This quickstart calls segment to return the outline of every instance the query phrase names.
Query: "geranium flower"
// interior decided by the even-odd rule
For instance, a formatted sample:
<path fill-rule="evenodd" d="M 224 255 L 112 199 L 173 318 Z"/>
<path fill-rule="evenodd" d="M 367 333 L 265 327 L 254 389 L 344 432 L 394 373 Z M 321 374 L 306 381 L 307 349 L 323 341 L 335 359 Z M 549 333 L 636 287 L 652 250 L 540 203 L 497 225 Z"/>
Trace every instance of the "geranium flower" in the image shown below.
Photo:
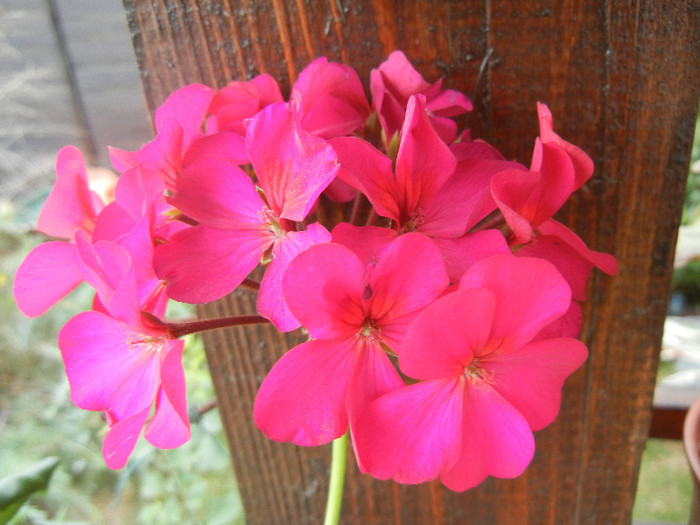
<path fill-rule="evenodd" d="M 105 204 L 98 195 L 90 190 L 86 170 L 85 162 L 79 149 L 73 146 L 66 146 L 57 153 L 56 168 L 57 179 L 40 213 L 37 223 L 37 229 L 47 235 L 65 240 L 70 242 L 56 241 L 44 242 L 32 250 L 18 268 L 14 281 L 14 296 L 19 309 L 28 317 L 35 317 L 43 314 L 78 285 L 83 279 L 77 262 L 73 241 L 76 231 L 81 231 L 92 237 L 96 221 Z"/>
<path fill-rule="evenodd" d="M 211 102 L 216 93 L 212 88 L 199 84 L 190 84 L 172 93 L 156 111 L 155 118 L 156 137 L 137 151 L 128 151 L 110 147 L 110 158 L 114 168 L 123 173 L 138 166 L 159 173 L 168 190 L 172 191 L 178 178 L 184 167 L 197 158 L 209 155 L 221 156 L 236 164 L 244 164 L 248 162 L 243 135 L 235 132 L 226 130 L 206 135 L 204 128 L 205 119 Z"/>
<path fill-rule="evenodd" d="M 392 136 L 400 130 L 403 123 L 408 101 L 412 95 L 422 94 L 426 99 L 426 107 L 430 113 L 432 124 L 444 142 L 449 143 L 455 140 L 457 127 L 455 122 L 449 118 L 466 113 L 472 109 L 472 104 L 466 96 L 455 90 L 442 89 L 442 79 L 431 85 L 414 69 L 402 51 L 394 51 L 378 68 L 371 71 L 370 84 L 373 105 L 378 114 L 387 141 L 391 140 Z"/>
<path fill-rule="evenodd" d="M 287 303 L 295 316 L 309 332 L 311 340 L 290 350 L 276 363 L 261 385 L 254 405 L 254 416 L 257 426 L 271 439 L 307 446 L 320 445 L 342 436 L 370 400 L 403 384 L 387 355 L 385 348 L 398 349 L 411 320 L 446 289 L 448 281 L 439 250 L 427 237 L 415 232 L 401 236 L 379 248 L 368 260 L 362 260 L 350 249 L 335 243 L 316 245 L 298 255 L 290 264 L 284 278 L 283 287 Z M 369 246 L 377 246 L 386 239 L 381 228 L 364 230 Z M 340 237 L 353 238 L 351 232 Z"/>
<path fill-rule="evenodd" d="M 126 463 L 145 424 L 145 437 L 152 444 L 160 448 L 180 447 L 190 437 L 184 378 L 181 362 L 184 341 L 171 338 L 167 327 L 154 317 L 142 314 L 138 298 L 138 288 L 128 252 L 116 243 L 103 241 L 93 245 L 79 240 L 83 265 L 88 267 L 86 279 L 97 289 L 101 311 L 84 312 L 71 319 L 60 331 L 58 340 L 71 390 L 71 399 L 79 408 L 105 412 L 109 428 L 103 443 L 103 455 L 108 468 L 119 469 Z M 151 419 L 147 420 L 155 405 L 155 411 Z"/>
<path fill-rule="evenodd" d="M 521 475 L 534 454 L 533 432 L 550 424 L 558 412 L 563 381 L 586 359 L 587 352 L 583 343 L 571 338 L 535 340 L 539 332 L 565 313 L 570 305 L 570 288 L 553 266 L 545 261 L 504 255 L 481 260 L 468 269 L 462 278 L 458 290 L 437 300 L 420 314 L 407 333 L 399 353 L 399 365 L 402 372 L 420 382 L 391 391 L 372 402 L 361 415 L 354 430 L 355 445 L 361 468 L 380 479 L 390 479 L 403 483 L 418 483 L 438 478 L 451 490 L 462 491 L 478 484 L 489 475 L 509 478 Z"/>
<path fill-rule="evenodd" d="M 303 221 L 319 195 L 335 176 L 338 168 L 335 152 L 324 140 L 300 129 L 294 110 L 286 104 L 273 104 L 262 110 L 250 123 L 246 138 L 250 158 L 265 199 L 260 196 L 249 176 L 239 168 L 219 158 L 209 157 L 200 158 L 182 172 L 170 202 L 200 224 L 177 233 L 167 243 L 156 249 L 155 264 L 159 276 L 167 282 L 169 295 L 174 299 L 192 303 L 209 302 L 224 296 L 240 284 L 265 256 L 271 258 L 261 285 L 258 300 L 258 312 L 272 320 L 280 330 L 292 330 L 300 325 L 288 311 L 281 292 L 281 277 L 288 263 L 295 255 L 313 244 L 330 240 L 330 235 L 320 224 L 310 224 L 305 231 L 296 231 L 295 222 Z"/>

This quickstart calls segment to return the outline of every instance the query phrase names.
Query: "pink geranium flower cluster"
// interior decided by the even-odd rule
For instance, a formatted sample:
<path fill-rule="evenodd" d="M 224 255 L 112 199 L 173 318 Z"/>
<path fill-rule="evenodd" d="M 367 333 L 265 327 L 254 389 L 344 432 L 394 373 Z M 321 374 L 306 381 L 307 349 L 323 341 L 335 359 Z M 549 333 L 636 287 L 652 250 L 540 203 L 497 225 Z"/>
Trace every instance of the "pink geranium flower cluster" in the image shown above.
<path fill-rule="evenodd" d="M 121 468 L 126 462 L 143 428 L 147 441 L 160 448 L 179 446 L 189 438 L 181 335 L 215 326 L 267 320 L 283 331 L 305 328 L 310 340 L 288 351 L 265 377 L 252 414 L 259 428 L 272 439 L 307 446 L 324 445 L 349 431 L 360 470 L 378 478 L 413 484 L 438 478 L 450 489 L 464 491 L 490 476 L 512 478 L 522 473 L 534 454 L 533 431 L 546 427 L 557 415 L 563 383 L 586 359 L 587 349 L 577 338 L 587 278 L 594 266 L 611 275 L 617 271 L 614 257 L 589 250 L 581 239 L 553 218 L 569 196 L 593 175 L 593 163 L 585 153 L 556 134 L 548 107 L 537 104 L 540 129 L 529 166 L 505 159 L 495 148 L 459 129 L 453 118 L 471 111 L 471 102 L 461 93 L 426 81 L 398 50 L 371 73 L 369 101 L 354 69 L 319 57 L 301 72 L 286 101 L 274 79 L 266 74 L 216 90 L 193 84 L 174 92 L 155 114 L 156 137 L 136 152 L 111 149 L 112 165 L 121 173 L 112 202 L 104 202 L 90 190 L 80 151 L 68 146 L 57 155 L 57 182 L 40 215 L 38 229 L 54 238 L 33 250 L 16 273 L 15 296 L 20 309 L 29 316 L 39 316 L 83 280 L 96 289 L 94 309 L 70 320 L 58 336 L 74 402 L 83 409 L 104 411 L 109 428 L 102 448 L 108 467 Z M 168 300 L 203 303 L 220 299 L 241 285 L 258 288 L 258 316 L 183 325 L 164 320 Z M 262 265 L 265 273 L 260 284 L 251 280 L 251 272 Z M 320 216 L 345 218 L 333 224 Z M 316 212 L 336 207 L 336 214 Z"/>

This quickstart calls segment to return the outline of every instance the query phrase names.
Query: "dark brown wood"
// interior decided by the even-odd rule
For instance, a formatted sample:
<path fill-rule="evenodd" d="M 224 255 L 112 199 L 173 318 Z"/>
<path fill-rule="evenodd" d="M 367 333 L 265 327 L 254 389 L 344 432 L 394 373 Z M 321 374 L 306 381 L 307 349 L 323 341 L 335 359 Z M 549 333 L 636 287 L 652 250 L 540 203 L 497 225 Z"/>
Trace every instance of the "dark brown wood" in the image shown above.
<path fill-rule="evenodd" d="M 366 83 L 369 73 L 392 49 L 402 48 L 428 80 L 445 76 L 447 85 L 475 94 L 476 111 L 469 121 L 476 135 L 488 139 L 508 155 L 527 163 L 537 131 L 535 104 L 540 99 L 551 107 L 559 134 L 586 149 L 596 162 L 596 174 L 559 216 L 579 233 L 591 248 L 616 254 L 621 274 L 615 279 L 597 273 L 591 278 L 582 337 L 590 349 L 590 359 L 566 384 L 559 420 L 537 435 L 537 455 L 525 475 L 515 480 L 489 480 L 465 494 L 453 494 L 437 483 L 406 487 L 361 476 L 350 461 L 342 523 L 534 523 L 629 523 L 640 461 L 649 426 L 654 382 L 699 93 L 698 9 L 693 1 L 616 4 L 603 0 L 530 2 L 447 1 L 329 0 L 325 2 L 282 1 L 124 0 L 148 100 L 152 110 L 175 88 L 193 81 L 218 87 L 265 71 L 277 77 L 285 89 L 309 60 L 321 55 L 353 65 Z M 268 441 L 254 426 L 250 411 L 258 384 L 280 354 L 296 341 L 295 336 L 282 336 L 265 327 L 225 330 L 206 336 L 207 352 L 249 523 L 320 523 L 325 499 L 330 447 L 306 450 Z M 254 313 L 254 297 L 238 291 L 230 297 L 201 309 L 206 316 Z M 479 85 L 475 85 L 482 59 L 492 47 L 491 57 Z"/>

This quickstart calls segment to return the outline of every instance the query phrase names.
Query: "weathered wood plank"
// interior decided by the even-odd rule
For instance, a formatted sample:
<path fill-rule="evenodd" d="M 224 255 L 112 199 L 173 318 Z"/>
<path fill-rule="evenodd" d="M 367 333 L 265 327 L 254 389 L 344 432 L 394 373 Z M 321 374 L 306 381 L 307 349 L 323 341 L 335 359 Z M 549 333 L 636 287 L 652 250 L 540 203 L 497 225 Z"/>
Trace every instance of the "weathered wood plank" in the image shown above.
<path fill-rule="evenodd" d="M 509 2 L 493 8 L 489 2 L 394 2 L 386 1 L 270 2 L 189 0 L 140 2 L 125 1 L 149 105 L 153 110 L 175 87 L 198 81 L 219 87 L 230 81 L 269 71 L 286 87 L 312 57 L 323 55 L 352 64 L 363 79 L 394 48 L 403 49 L 427 79 L 447 75 L 447 84 L 477 95 L 475 116 L 470 122 L 476 133 L 526 163 L 537 128 L 535 101 L 544 100 L 554 111 L 556 128 L 563 136 L 587 150 L 597 164 L 596 174 L 560 215 L 593 249 L 614 252 L 622 272 L 615 280 L 596 273 L 590 283 L 583 335 L 592 355 L 586 365 L 567 382 L 559 420 L 536 436 L 538 450 L 527 474 L 516 480 L 491 480 L 464 494 L 453 494 L 437 484 L 401 486 L 360 476 L 351 463 L 344 505 L 345 523 L 627 523 L 630 519 L 640 458 L 649 425 L 653 388 L 699 90 L 698 12 L 692 1 L 611 6 L 610 2 Z M 318 523 L 324 506 L 329 448 L 306 450 L 270 442 L 253 426 L 251 411 L 256 388 L 277 357 L 296 341 L 261 326 L 250 330 L 228 330 L 206 336 L 207 350 L 248 518 L 251 523 Z M 253 311 L 253 299 L 242 292 L 202 309 L 204 315 Z M 480 63 L 490 47 L 494 50 L 484 75 L 475 89 Z"/>

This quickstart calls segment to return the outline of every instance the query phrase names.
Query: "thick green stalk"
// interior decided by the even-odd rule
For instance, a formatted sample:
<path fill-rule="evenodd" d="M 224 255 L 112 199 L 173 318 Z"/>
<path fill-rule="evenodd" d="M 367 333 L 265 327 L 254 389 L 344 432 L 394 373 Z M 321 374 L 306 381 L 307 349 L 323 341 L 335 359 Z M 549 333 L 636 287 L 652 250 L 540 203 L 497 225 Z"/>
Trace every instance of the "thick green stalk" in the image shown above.
<path fill-rule="evenodd" d="M 329 488 L 326 510 L 324 521 L 324 525 L 337 525 L 339 521 L 343 492 L 346 464 L 347 446 L 348 432 L 332 442 L 332 457 Z"/>

